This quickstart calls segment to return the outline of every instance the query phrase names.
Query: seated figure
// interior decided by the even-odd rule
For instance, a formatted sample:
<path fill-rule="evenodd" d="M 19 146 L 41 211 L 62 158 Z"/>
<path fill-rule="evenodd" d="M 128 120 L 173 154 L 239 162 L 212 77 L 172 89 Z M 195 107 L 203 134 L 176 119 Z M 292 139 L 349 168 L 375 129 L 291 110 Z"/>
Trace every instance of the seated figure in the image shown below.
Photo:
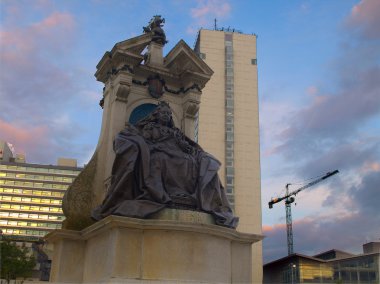
<path fill-rule="evenodd" d="M 92 216 L 95 220 L 99 220 L 109 215 L 116 215 L 140 218 L 148 218 L 152 214 L 164 208 L 175 208 L 206 212 L 212 214 L 217 225 L 236 228 L 239 218 L 234 217 L 223 187 L 217 174 L 220 164 L 214 157 L 203 151 L 199 145 L 184 135 L 174 124 L 170 107 L 165 103 L 161 103 L 153 112 L 134 126 L 130 124 L 115 137 L 114 148 L 116 155 L 112 170 L 111 184 L 103 203 L 92 212 Z"/>

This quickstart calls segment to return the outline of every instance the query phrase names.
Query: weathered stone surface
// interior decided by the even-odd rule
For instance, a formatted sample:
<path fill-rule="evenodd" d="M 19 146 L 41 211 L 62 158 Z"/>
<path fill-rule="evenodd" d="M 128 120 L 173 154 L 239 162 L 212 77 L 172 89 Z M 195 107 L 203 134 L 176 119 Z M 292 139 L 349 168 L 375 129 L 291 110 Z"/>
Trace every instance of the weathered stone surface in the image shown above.
<path fill-rule="evenodd" d="M 161 220 L 146 220 L 115 216 L 110 216 L 81 231 L 56 230 L 45 237 L 58 248 L 55 252 L 52 263 L 51 282 L 58 283 L 199 283 L 250 283 L 252 266 L 251 245 L 261 240 L 263 236 L 250 234 L 240 233 L 232 229 L 208 224 Z M 173 211 L 168 215 L 176 215 Z M 186 213 L 179 212 L 178 216 Z"/>
<path fill-rule="evenodd" d="M 62 203 L 62 208 L 66 218 L 63 224 L 63 229 L 76 230 L 80 230 L 94 223 L 94 222 L 90 217 L 91 211 L 93 207 L 94 198 L 94 194 L 92 191 L 93 184 L 96 171 L 97 157 L 96 152 L 89 163 L 81 173 L 77 177 L 69 188 L 65 193 Z"/>
<path fill-rule="evenodd" d="M 189 210 L 182 210 L 167 208 L 164 209 L 150 216 L 149 219 L 165 220 L 183 222 L 183 223 L 204 224 L 215 224 L 215 221 L 213 217 L 209 214 L 202 212 L 193 211 Z"/>

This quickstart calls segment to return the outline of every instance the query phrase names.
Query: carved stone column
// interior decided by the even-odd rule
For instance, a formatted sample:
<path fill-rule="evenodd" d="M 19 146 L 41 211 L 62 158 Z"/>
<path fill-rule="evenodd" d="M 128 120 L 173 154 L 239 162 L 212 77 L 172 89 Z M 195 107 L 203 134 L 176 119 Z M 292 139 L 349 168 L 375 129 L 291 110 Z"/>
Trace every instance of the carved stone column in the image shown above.
<path fill-rule="evenodd" d="M 196 129 L 197 117 L 200 105 L 200 98 L 201 92 L 195 89 L 196 90 L 189 90 L 185 95 L 183 105 L 183 115 L 184 113 L 183 124 L 184 122 L 183 128 L 186 135 L 187 136 L 193 140 L 195 139 L 195 134 Z"/>

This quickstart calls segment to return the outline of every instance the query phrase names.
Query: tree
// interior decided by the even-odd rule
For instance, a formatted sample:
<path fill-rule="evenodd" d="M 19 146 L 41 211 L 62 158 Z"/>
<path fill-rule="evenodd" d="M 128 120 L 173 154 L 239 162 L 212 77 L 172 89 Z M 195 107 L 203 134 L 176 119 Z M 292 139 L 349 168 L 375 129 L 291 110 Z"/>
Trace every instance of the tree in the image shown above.
<path fill-rule="evenodd" d="M 36 262 L 33 255 L 29 255 L 28 248 L 24 247 L 20 248 L 15 243 L 8 240 L 3 240 L 0 242 L 1 250 L 1 265 L 1 278 L 6 280 L 8 284 L 11 279 L 21 278 L 25 278 L 31 275 L 32 271 L 36 264 Z"/>

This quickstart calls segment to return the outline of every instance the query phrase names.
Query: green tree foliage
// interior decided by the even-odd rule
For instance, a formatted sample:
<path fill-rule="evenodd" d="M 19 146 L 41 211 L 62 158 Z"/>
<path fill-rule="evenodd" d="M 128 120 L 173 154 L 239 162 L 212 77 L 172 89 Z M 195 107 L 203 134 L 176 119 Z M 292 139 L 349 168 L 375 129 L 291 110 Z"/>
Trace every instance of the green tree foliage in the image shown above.
<path fill-rule="evenodd" d="M 29 255 L 29 251 L 26 247 L 20 248 L 15 243 L 8 240 L 3 240 L 0 242 L 1 248 L 1 265 L 0 263 L 1 271 L 1 278 L 7 280 L 7 283 L 9 283 L 11 279 L 21 278 L 25 278 L 31 276 L 32 271 L 36 264 L 35 258 L 31 255 Z"/>

